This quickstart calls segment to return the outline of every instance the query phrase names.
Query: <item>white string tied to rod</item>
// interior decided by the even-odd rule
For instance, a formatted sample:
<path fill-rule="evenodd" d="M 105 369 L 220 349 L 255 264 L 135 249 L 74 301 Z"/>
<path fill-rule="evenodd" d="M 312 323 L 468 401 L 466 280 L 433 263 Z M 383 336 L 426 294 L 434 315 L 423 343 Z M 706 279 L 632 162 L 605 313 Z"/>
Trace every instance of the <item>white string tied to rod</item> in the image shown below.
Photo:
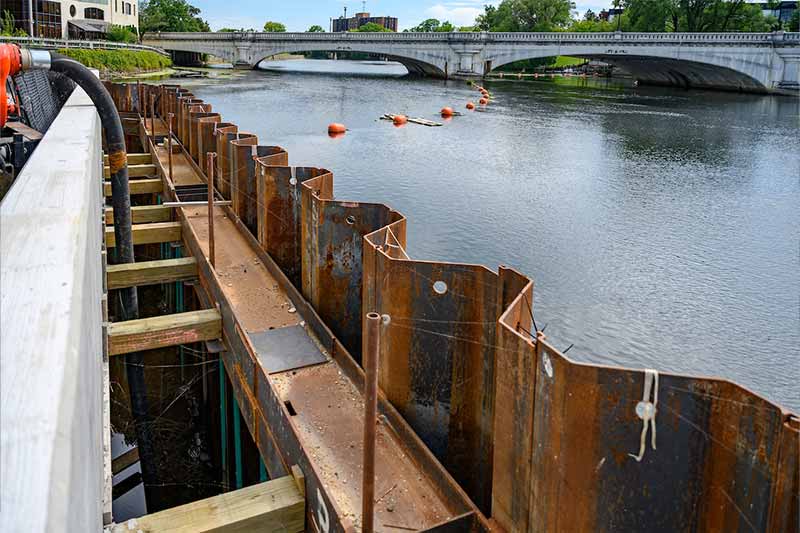
<path fill-rule="evenodd" d="M 648 427 L 652 427 L 651 438 L 651 448 L 656 451 L 656 419 L 658 398 L 659 378 L 658 371 L 651 369 L 644 370 L 644 388 L 642 401 L 638 402 L 635 409 L 636 414 L 643 422 L 640 440 L 640 447 L 638 455 L 630 453 L 628 455 L 640 463 L 644 456 L 646 448 L 646 439 Z M 651 390 L 652 392 L 652 403 L 651 400 Z"/>

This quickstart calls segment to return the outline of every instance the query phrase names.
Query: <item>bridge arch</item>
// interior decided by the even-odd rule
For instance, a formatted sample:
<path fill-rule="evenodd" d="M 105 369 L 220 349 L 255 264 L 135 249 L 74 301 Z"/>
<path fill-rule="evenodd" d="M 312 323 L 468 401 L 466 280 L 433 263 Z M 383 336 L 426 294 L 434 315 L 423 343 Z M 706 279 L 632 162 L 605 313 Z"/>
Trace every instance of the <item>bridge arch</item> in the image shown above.
<path fill-rule="evenodd" d="M 625 54 L 615 53 L 613 47 L 605 46 L 564 47 L 564 46 L 524 50 L 502 51 L 492 55 L 486 59 L 486 68 L 487 72 L 519 60 L 536 59 L 564 55 L 609 63 L 622 69 L 641 82 L 656 85 L 754 91 L 759 92 L 766 91 L 767 87 L 760 81 L 769 78 L 768 62 L 758 61 L 752 56 L 737 58 L 707 50 L 686 50 L 679 56 L 654 46 L 654 50 L 637 49 L 635 54 Z"/>
<path fill-rule="evenodd" d="M 257 59 L 248 61 L 251 68 L 256 69 L 261 61 L 278 54 L 292 54 L 309 52 L 360 53 L 385 57 L 391 60 L 402 64 L 408 70 L 408 74 L 441 78 L 447 77 L 447 61 L 443 61 L 446 67 L 442 68 L 429 60 L 378 51 L 370 50 L 366 47 L 358 47 L 364 49 L 357 49 L 349 47 L 346 50 L 333 47 L 317 46 L 288 46 L 278 48 L 279 51 L 275 52 L 271 51 Z M 251 57 L 259 57 L 258 53 Z"/>

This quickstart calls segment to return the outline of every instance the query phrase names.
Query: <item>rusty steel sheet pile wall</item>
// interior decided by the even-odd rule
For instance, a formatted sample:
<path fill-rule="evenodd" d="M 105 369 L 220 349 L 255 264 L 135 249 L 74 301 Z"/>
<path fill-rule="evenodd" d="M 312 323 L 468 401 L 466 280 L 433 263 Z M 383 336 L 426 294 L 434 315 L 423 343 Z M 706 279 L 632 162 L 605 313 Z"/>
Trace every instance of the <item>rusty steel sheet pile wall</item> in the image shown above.
<path fill-rule="evenodd" d="M 308 180 L 331 174 L 328 170 L 308 167 L 294 167 L 259 164 L 257 170 L 257 196 L 260 200 L 258 220 L 259 224 L 257 238 L 262 248 L 271 256 L 297 289 L 302 289 L 301 265 L 302 261 L 301 248 L 301 210 L 302 202 L 300 185 Z"/>
<path fill-rule="evenodd" d="M 740 386 L 722 380 L 659 374 L 651 373 L 649 399 L 656 415 L 643 436 L 643 421 L 636 412 L 643 407 L 646 375 L 644 371 L 575 363 L 551 346 L 542 333 L 534 342 L 527 333 L 530 324 L 526 290 L 502 316 L 498 331 L 499 346 L 496 401 L 493 517 L 507 531 L 629 531 L 633 530 L 708 531 L 798 531 L 798 444 L 800 437 L 800 420 Z"/>
<path fill-rule="evenodd" d="M 329 173 L 305 181 L 301 185 L 301 271 L 303 296 L 308 300 L 354 358 L 361 364 L 362 318 L 367 311 L 362 308 L 363 264 L 363 250 L 364 236 L 390 224 L 400 223 L 404 235 L 405 221 L 401 214 L 382 204 L 341 201 L 333 199 L 333 175 Z"/>
<path fill-rule="evenodd" d="M 177 134 L 184 146 L 195 147 L 191 155 L 203 169 L 203 150 L 217 149 L 217 185 L 222 197 L 232 200 L 232 212 L 303 297 L 342 346 L 357 362 L 361 362 L 363 314 L 373 311 L 385 316 L 381 347 L 379 383 L 382 393 L 484 514 L 493 518 L 497 527 L 510 532 L 664 530 L 687 531 L 798 531 L 800 419 L 750 392 L 724 380 L 680 376 L 573 362 L 552 346 L 533 324 L 533 280 L 503 265 L 495 272 L 479 265 L 414 260 L 406 252 L 406 218 L 386 205 L 334 200 L 333 174 L 324 168 L 288 167 L 288 154 L 279 147 L 260 146 L 255 135 L 239 131 L 187 91 L 174 86 L 159 93 L 167 97 L 158 109 L 181 117 Z M 149 89 L 109 85 L 119 108 L 134 111 Z M 474 514 L 449 522 L 442 530 L 485 528 Z"/>

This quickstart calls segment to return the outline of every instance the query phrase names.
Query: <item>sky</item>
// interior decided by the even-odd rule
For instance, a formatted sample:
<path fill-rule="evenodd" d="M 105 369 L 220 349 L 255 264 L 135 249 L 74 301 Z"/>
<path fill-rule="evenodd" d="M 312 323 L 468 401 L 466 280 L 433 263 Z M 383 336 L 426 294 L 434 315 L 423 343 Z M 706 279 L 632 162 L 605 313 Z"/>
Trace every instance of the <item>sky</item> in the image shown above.
<path fill-rule="evenodd" d="M 319 25 L 327 30 L 330 25 L 330 18 L 342 15 L 345 5 L 349 16 L 362 10 L 362 2 L 356 0 L 190 0 L 188 2 L 202 10 L 202 17 L 208 21 L 214 31 L 222 27 L 262 29 L 265 21 L 270 20 L 284 23 L 289 31 L 305 31 L 312 25 Z M 428 18 L 448 20 L 457 26 L 472 25 L 477 15 L 483 11 L 484 4 L 499 4 L 498 0 L 366 0 L 366 11 L 375 16 L 397 16 L 400 30 L 412 27 Z M 582 15 L 588 8 L 597 12 L 611 6 L 611 0 L 577 0 L 575 10 Z"/>

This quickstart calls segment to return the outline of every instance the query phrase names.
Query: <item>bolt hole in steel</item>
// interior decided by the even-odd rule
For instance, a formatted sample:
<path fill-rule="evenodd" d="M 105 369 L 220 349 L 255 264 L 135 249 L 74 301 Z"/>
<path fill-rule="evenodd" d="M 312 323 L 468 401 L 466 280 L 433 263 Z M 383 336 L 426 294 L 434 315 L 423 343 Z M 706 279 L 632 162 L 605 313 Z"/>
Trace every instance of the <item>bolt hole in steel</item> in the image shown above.
<path fill-rule="evenodd" d="M 289 183 L 294 186 L 297 185 L 297 179 L 293 177 L 291 179 L 290 177 Z"/>
<path fill-rule="evenodd" d="M 347 224 L 352 225 L 355 223 L 355 217 L 352 215 L 351 215 L 346 218 L 346 220 Z"/>
<path fill-rule="evenodd" d="M 382 314 L 384 315 L 381 315 L 382 323 L 383 325 L 387 325 L 390 324 L 391 320 L 391 319 L 390 315 L 386 314 Z"/>
<path fill-rule="evenodd" d="M 448 289 L 448 288 L 447 284 L 443 281 L 439 280 L 439 281 L 434 282 L 433 287 L 434 292 L 440 295 L 442 295 L 446 293 Z"/>

